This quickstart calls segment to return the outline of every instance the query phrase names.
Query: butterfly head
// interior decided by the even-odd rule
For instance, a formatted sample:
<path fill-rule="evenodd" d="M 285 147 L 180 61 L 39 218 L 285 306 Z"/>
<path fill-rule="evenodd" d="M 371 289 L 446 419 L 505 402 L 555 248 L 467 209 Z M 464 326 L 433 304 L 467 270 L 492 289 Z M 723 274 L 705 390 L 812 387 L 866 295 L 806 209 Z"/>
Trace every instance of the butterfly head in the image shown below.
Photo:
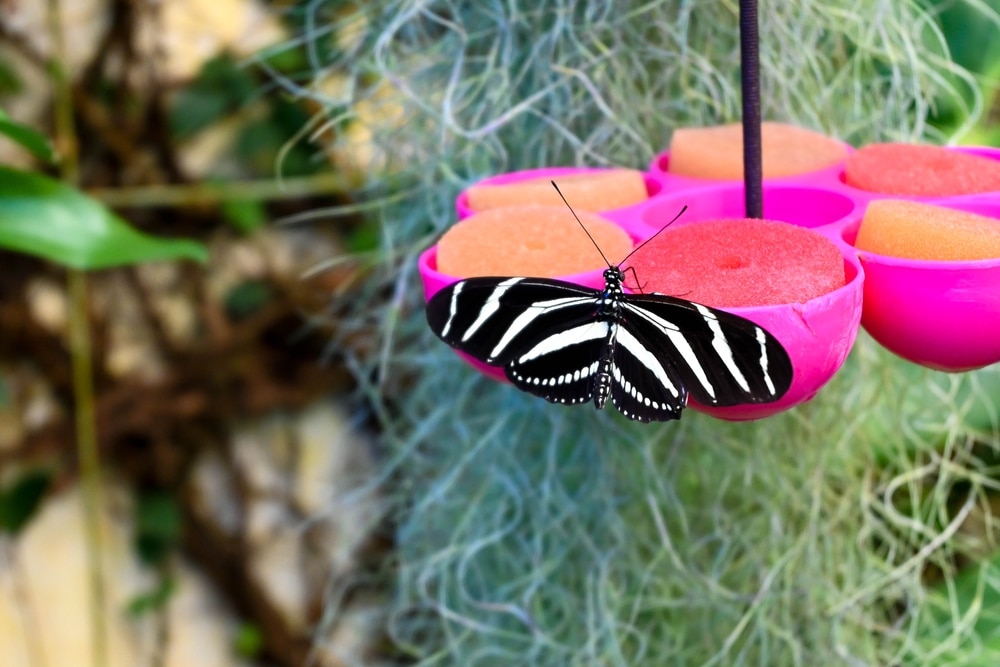
<path fill-rule="evenodd" d="M 609 266 L 603 273 L 603 277 L 605 281 L 605 291 L 621 292 L 623 283 L 625 278 L 624 273 L 619 266 Z"/>

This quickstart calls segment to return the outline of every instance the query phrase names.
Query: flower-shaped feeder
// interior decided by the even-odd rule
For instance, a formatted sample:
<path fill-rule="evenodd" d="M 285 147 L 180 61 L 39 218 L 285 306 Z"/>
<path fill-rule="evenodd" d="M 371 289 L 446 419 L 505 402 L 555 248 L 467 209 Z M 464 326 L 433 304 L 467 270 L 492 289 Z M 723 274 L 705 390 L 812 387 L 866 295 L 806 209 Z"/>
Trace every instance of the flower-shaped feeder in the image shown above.
<path fill-rule="evenodd" d="M 860 320 L 863 273 L 855 253 L 833 232 L 824 239 L 837 248 L 843 268 L 844 282 L 831 291 L 799 303 L 720 309 L 732 312 L 764 327 L 780 341 L 791 357 L 795 374 L 791 387 L 782 399 L 773 403 L 720 408 L 712 408 L 691 404 L 692 408 L 729 420 L 744 420 L 765 417 L 808 400 L 830 379 L 843 362 L 855 340 Z M 637 242 L 648 238 L 687 205 L 690 209 L 676 224 L 691 225 L 710 218 L 742 216 L 743 186 L 725 185 L 668 196 L 659 196 L 632 210 L 629 220 L 616 220 Z M 768 217 L 803 228 L 837 227 L 857 215 L 853 201 L 839 194 L 805 187 L 768 185 L 765 191 Z M 442 274 L 436 266 L 437 248 L 433 247 L 421 254 L 419 266 L 427 298 L 462 277 Z M 560 278 L 596 289 L 603 287 L 602 266 L 592 271 Z M 461 356 L 492 378 L 505 380 L 504 371 Z M 821 232 L 804 232 L 817 235 Z"/>

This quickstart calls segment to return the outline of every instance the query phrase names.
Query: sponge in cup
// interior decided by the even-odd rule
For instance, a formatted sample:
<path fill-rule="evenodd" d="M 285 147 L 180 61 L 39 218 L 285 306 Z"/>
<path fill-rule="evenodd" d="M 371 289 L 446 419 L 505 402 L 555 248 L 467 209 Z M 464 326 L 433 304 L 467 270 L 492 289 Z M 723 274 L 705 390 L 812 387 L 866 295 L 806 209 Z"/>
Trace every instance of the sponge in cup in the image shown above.
<path fill-rule="evenodd" d="M 818 233 L 783 222 L 734 218 L 698 222 L 667 230 L 637 251 L 627 263 L 634 268 L 644 292 L 657 292 L 714 307 L 736 307 L 802 303 L 845 285 L 844 261 L 838 247 Z"/>
<path fill-rule="evenodd" d="M 558 277 L 607 268 L 600 253 L 566 206 L 519 206 L 493 209 L 474 214 L 450 228 L 440 240 L 437 249 L 437 271 L 457 277 L 488 276 L 513 276 Z M 590 213 L 578 211 L 578 216 L 606 257 L 613 263 L 627 255 L 633 247 L 632 240 L 626 232 L 613 223 Z"/>
<path fill-rule="evenodd" d="M 645 201 L 648 197 L 645 181 L 641 172 L 628 169 L 609 169 L 562 175 L 555 178 L 562 192 L 577 211 L 607 211 L 629 206 Z M 552 176 L 500 183 L 482 183 L 471 186 L 467 191 L 469 209 L 476 211 L 482 211 L 502 207 L 518 205 L 540 205 L 565 206 L 551 184 Z"/>
<path fill-rule="evenodd" d="M 912 201 L 887 199 L 873 201 L 868 206 L 854 243 L 858 249 L 892 257 L 928 260 L 971 260 L 1000 258 L 1000 220 L 959 210 Z"/>
<path fill-rule="evenodd" d="M 845 179 L 847 184 L 855 188 L 886 194 L 916 196 L 952 196 L 994 191 L 1000 191 L 1000 162 L 984 157 L 933 146 L 896 143 L 866 145 L 848 157 L 845 166 Z"/>
<path fill-rule="evenodd" d="M 707 179 L 734 180 L 743 178 L 742 126 L 738 123 L 712 127 L 682 128 L 675 131 L 671 139 L 668 171 L 673 174 Z M 832 166 L 845 159 L 848 150 L 843 143 L 825 135 L 792 125 L 766 121 L 761 127 L 762 137 L 762 167 L 764 179 L 808 173 Z"/>

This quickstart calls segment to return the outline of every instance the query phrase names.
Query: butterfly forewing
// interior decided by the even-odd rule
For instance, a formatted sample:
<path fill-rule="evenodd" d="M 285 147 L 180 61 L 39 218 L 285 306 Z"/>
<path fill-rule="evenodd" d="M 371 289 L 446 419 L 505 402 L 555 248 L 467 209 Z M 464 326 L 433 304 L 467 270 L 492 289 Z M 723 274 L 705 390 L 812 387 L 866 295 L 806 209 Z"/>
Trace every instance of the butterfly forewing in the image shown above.
<path fill-rule="evenodd" d="M 793 374 L 791 362 L 785 350 L 775 338 L 762 328 L 746 319 L 698 304 L 662 295 L 631 295 L 626 299 L 623 325 L 658 348 L 657 356 L 669 360 L 694 399 L 703 405 L 720 406 L 771 402 L 781 397 L 790 386 Z"/>
<path fill-rule="evenodd" d="M 576 322 L 590 318 L 595 310 L 596 292 L 570 283 L 540 278 L 505 278 L 483 277 L 467 279 L 444 288 L 433 296 L 426 306 L 427 320 L 432 330 L 448 344 L 491 365 L 506 365 L 516 354 L 549 335 L 561 331 Z"/>

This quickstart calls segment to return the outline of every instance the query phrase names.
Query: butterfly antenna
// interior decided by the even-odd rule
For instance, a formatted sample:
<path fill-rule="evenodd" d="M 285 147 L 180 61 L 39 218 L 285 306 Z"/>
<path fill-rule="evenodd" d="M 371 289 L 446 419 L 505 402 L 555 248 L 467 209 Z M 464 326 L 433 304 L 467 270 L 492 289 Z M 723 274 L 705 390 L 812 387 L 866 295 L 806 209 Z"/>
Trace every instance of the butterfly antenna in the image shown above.
<path fill-rule="evenodd" d="M 583 229 L 609 268 L 614 267 L 603 254 L 601 249 L 573 209 L 553 179 L 550 182 L 571 212 L 574 217 Z"/>
<path fill-rule="evenodd" d="M 687 209 L 687 205 L 684 205 L 680 211 L 676 214 L 674 218 L 660 228 L 658 231 L 632 250 L 628 255 L 619 262 L 619 265 L 623 264 L 629 257 L 651 241 L 683 215 Z"/>

